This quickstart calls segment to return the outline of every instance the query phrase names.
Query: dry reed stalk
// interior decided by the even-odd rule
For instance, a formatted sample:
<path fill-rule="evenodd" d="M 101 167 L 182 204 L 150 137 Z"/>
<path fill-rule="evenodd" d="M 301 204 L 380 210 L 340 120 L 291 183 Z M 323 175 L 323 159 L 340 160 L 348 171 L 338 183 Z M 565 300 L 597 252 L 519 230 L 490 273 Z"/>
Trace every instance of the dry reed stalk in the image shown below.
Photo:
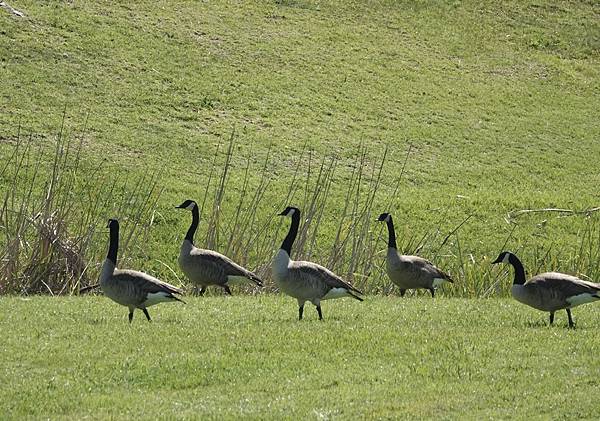
<path fill-rule="evenodd" d="M 146 215 L 155 204 L 160 192 L 156 191 L 157 177 L 150 177 L 151 189 L 146 193 L 147 180 L 138 182 L 134 192 L 129 192 L 125 186 L 119 191 L 118 182 L 105 183 L 106 176 L 100 164 L 90 169 L 82 165 L 81 152 L 85 127 L 78 142 L 74 143 L 66 134 L 64 113 L 63 122 L 49 153 L 47 143 L 40 142 L 37 146 L 33 135 L 24 138 L 19 127 L 17 139 L 9 161 L 2 169 L 2 174 L 10 174 L 10 184 L 2 199 L 0 210 L 0 233 L 6 240 L 4 249 L 0 249 L 0 292 L 27 294 L 39 293 L 56 294 L 72 294 L 85 287 L 97 274 L 87 262 L 94 261 L 99 248 L 104 248 L 104 242 L 94 241 L 97 224 L 103 225 L 115 199 L 115 193 L 124 198 L 118 214 L 133 222 L 134 229 L 130 232 L 125 242 L 134 238 Z"/>

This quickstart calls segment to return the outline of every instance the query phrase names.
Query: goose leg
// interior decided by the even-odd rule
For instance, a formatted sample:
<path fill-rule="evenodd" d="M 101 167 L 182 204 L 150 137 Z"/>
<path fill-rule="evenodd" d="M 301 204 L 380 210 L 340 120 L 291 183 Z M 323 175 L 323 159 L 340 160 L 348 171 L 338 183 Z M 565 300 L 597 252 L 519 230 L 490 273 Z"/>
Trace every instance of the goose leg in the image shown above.
<path fill-rule="evenodd" d="M 432 298 L 434 298 L 434 294 L 435 292 L 434 288 L 429 288 L 429 290 L 431 294 Z"/>
<path fill-rule="evenodd" d="M 226 293 L 231 296 L 232 294 L 232 293 L 228 285 L 223 285 L 223 288 Z"/>
<path fill-rule="evenodd" d="M 571 312 L 569 308 L 567 308 L 566 311 L 568 316 L 569 328 L 575 328 L 575 325 L 572 318 Z"/>
<path fill-rule="evenodd" d="M 322 312 L 320 304 L 316 306 L 317 311 L 319 316 L 319 320 L 323 320 Z"/>
<path fill-rule="evenodd" d="M 128 317 L 129 323 L 131 323 L 133 319 L 133 310 L 130 310 L 129 315 L 128 313 Z"/>
<path fill-rule="evenodd" d="M 303 316 L 303 313 L 305 301 L 306 300 L 298 299 L 297 300 L 299 308 L 298 310 L 299 320 L 302 320 Z"/>
<path fill-rule="evenodd" d="M 143 308 L 142 310 L 146 317 L 149 322 L 151 321 L 151 318 L 146 308 Z"/>
<path fill-rule="evenodd" d="M 553 325 L 554 319 L 554 312 L 550 312 L 550 325 Z"/>
<path fill-rule="evenodd" d="M 404 296 L 406 292 L 406 289 L 400 289 L 400 293 L 401 297 L 405 297 Z"/>
<path fill-rule="evenodd" d="M 206 290 L 206 287 L 205 286 L 201 287 L 201 288 L 198 293 L 200 295 L 198 296 L 203 296 Z"/>

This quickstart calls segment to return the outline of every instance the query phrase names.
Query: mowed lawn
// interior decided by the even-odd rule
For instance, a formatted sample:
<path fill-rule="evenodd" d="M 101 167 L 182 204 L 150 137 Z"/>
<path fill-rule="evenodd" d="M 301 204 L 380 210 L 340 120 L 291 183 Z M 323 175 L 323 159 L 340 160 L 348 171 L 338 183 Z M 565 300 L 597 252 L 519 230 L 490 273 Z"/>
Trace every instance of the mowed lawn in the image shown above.
<path fill-rule="evenodd" d="M 598 419 L 600 413 L 597 397 L 600 374 L 598 335 L 600 308 L 590 305 L 575 309 L 576 330 L 567 329 L 565 312 L 558 313 L 556 326 L 547 326 L 547 316 L 507 299 L 452 299 L 441 297 L 369 297 L 362 303 L 346 300 L 323 303 L 325 321 L 319 322 L 312 306 L 305 309 L 305 320 L 298 322 L 296 301 L 283 296 L 266 294 L 257 296 L 187 298 L 187 305 L 176 303 L 151 307 L 152 323 L 147 323 L 141 312 L 136 312 L 133 324 L 127 323 L 127 310 L 100 296 L 56 298 L 48 297 L 3 297 L 0 301 L 1 358 L 0 363 L 0 418 L 100 419 L 207 418 L 303 419 L 358 418 L 541 418 L 545 419 L 576 418 Z"/>

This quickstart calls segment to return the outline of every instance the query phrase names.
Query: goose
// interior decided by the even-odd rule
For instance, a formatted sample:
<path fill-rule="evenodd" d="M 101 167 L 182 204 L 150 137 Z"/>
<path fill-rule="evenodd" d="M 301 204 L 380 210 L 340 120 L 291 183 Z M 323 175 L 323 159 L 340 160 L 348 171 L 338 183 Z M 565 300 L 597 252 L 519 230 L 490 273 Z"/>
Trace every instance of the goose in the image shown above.
<path fill-rule="evenodd" d="M 418 256 L 399 254 L 397 250 L 395 232 L 391 213 L 383 213 L 378 217 L 377 221 L 386 222 L 388 230 L 388 247 L 386 259 L 386 268 L 388 276 L 392 282 L 400 288 L 400 293 L 403 298 L 407 289 L 428 289 L 433 299 L 435 292 L 435 288 L 445 282 L 454 283 L 452 278 L 429 261 Z"/>
<path fill-rule="evenodd" d="M 503 251 L 492 264 L 507 263 L 514 267 L 515 273 L 513 284 L 511 288 L 511 294 L 518 301 L 536 309 L 550 313 L 550 326 L 554 321 L 554 314 L 557 310 L 566 309 L 570 329 L 575 327 L 572 317 L 571 308 L 583 304 L 600 300 L 600 284 L 583 280 L 571 275 L 555 272 L 548 272 L 539 274 L 526 281 L 524 267 L 516 255 L 507 251 Z"/>
<path fill-rule="evenodd" d="M 108 224 L 110 231 L 108 253 L 102 267 L 99 284 L 104 294 L 115 302 L 129 308 L 128 318 L 131 324 L 135 308 L 142 310 L 148 321 L 152 320 L 146 308 L 161 302 L 184 301 L 174 295 L 184 293 L 181 289 L 159 280 L 145 273 L 137 271 L 117 269 L 117 259 L 119 236 L 119 222 L 115 219 L 109 219 Z"/>
<path fill-rule="evenodd" d="M 193 238 L 199 222 L 199 210 L 196 202 L 188 199 L 175 208 L 191 210 L 192 216 L 192 221 L 181 246 L 178 261 L 180 268 L 190 281 L 197 285 L 201 286 L 199 294 L 202 296 L 206 290 L 207 286 L 212 285 L 220 286 L 228 295 L 232 295 L 231 291 L 228 284 L 231 283 L 251 281 L 261 287 L 263 283 L 259 277 L 252 272 L 235 263 L 229 258 L 215 251 L 195 247 L 193 243 Z"/>
<path fill-rule="evenodd" d="M 291 217 L 292 221 L 287 235 L 274 259 L 272 268 L 273 276 L 281 291 L 290 296 L 297 299 L 299 308 L 299 320 L 302 320 L 305 301 L 309 301 L 316 306 L 319 320 L 323 320 L 321 305 L 321 300 L 345 297 L 351 297 L 359 301 L 364 300 L 355 294 L 364 294 L 355 288 L 328 269 L 315 263 L 306 261 L 294 261 L 290 259 L 292 245 L 297 235 L 300 218 L 300 212 L 298 208 L 288 206 L 279 216 Z"/>

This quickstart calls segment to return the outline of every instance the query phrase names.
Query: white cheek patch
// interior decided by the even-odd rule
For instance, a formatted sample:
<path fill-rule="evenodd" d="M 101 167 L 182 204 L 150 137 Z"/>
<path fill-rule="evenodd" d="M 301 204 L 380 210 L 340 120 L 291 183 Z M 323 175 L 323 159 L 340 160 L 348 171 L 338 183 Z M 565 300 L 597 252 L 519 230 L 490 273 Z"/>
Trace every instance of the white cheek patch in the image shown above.
<path fill-rule="evenodd" d="M 567 298 L 566 301 L 573 307 L 583 304 L 599 300 L 600 299 L 598 296 L 590 294 L 591 293 L 582 293 L 584 294 L 580 294 Z"/>
<path fill-rule="evenodd" d="M 388 214 L 385 219 L 384 221 L 387 222 L 389 222 L 391 217 L 392 216 Z"/>
<path fill-rule="evenodd" d="M 186 209 L 191 211 L 192 210 L 196 207 L 196 204 L 193 202 L 189 204 L 186 208 Z"/>
<path fill-rule="evenodd" d="M 509 264 L 507 263 L 511 263 L 509 262 L 510 254 L 508 253 L 506 253 L 502 261 L 502 263 Z"/>
<path fill-rule="evenodd" d="M 294 212 L 295 214 L 295 209 L 290 209 L 287 214 L 286 216 L 290 217 L 293 216 Z"/>

